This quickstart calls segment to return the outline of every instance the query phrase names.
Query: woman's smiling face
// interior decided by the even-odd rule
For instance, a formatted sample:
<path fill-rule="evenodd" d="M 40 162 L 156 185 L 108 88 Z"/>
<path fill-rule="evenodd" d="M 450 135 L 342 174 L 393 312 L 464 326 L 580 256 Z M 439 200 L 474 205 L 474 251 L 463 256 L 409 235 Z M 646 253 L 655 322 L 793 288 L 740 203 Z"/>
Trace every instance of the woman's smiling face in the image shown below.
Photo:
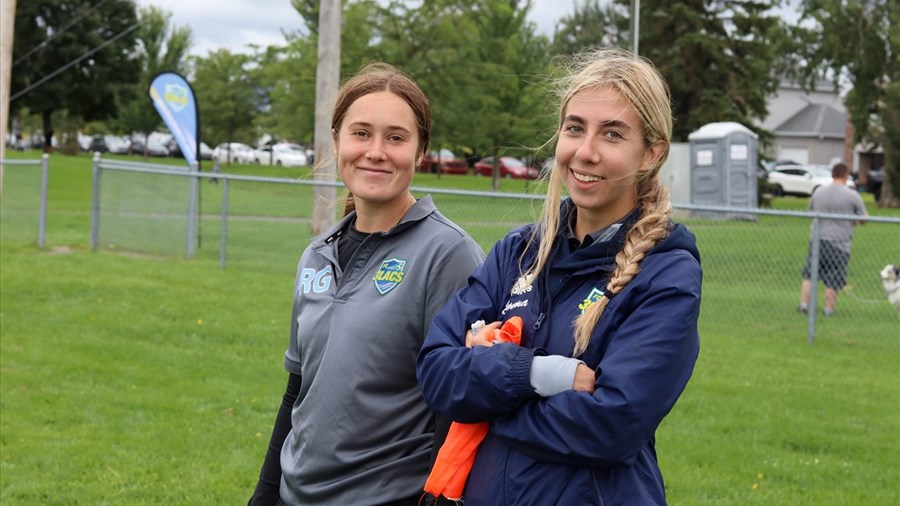
<path fill-rule="evenodd" d="M 584 89 L 574 94 L 565 107 L 556 150 L 556 163 L 569 194 L 577 207 L 576 232 L 579 237 L 610 224 L 627 214 L 636 204 L 636 174 L 640 169 L 649 167 L 661 154 L 661 148 L 656 144 L 648 146 L 644 139 L 641 123 L 634 107 L 615 87 L 601 86 Z"/>
<path fill-rule="evenodd" d="M 422 156 L 417 124 L 412 108 L 396 94 L 386 91 L 381 91 L 363 95 L 350 105 L 338 131 L 334 135 L 335 148 L 339 174 L 345 185 L 357 200 L 376 207 L 386 207 L 406 205 L 409 198 L 408 189 Z"/>

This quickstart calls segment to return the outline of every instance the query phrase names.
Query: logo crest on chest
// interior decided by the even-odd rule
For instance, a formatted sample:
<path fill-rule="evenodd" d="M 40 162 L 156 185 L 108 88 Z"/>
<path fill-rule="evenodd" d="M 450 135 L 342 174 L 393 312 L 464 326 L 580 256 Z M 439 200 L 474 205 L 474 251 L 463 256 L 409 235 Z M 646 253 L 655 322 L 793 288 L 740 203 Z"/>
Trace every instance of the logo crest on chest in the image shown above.
<path fill-rule="evenodd" d="M 399 258 L 392 258 L 383 261 L 381 265 L 377 270 L 373 278 L 376 289 L 383 296 L 395 288 L 403 281 L 405 274 L 405 268 L 407 261 Z"/>
<path fill-rule="evenodd" d="M 582 314 L 589 308 L 594 304 L 598 302 L 605 294 L 605 292 L 595 287 L 593 287 L 591 291 L 588 295 L 578 306 L 578 308 Z"/>

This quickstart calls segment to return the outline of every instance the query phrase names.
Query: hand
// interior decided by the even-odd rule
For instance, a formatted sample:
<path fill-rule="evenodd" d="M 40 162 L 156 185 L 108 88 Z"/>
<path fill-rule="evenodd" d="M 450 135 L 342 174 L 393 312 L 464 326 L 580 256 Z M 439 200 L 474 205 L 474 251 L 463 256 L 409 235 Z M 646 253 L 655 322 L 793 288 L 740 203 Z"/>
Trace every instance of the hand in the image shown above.
<path fill-rule="evenodd" d="M 493 338 L 495 331 L 500 329 L 502 322 L 497 321 L 484 325 L 476 336 L 472 334 L 471 330 L 467 331 L 466 338 L 466 346 L 470 348 L 474 346 L 494 346 Z"/>
<path fill-rule="evenodd" d="M 580 363 L 576 369 L 575 376 L 572 389 L 577 392 L 586 392 L 590 394 L 593 394 L 595 390 L 595 371 L 583 363 Z"/>

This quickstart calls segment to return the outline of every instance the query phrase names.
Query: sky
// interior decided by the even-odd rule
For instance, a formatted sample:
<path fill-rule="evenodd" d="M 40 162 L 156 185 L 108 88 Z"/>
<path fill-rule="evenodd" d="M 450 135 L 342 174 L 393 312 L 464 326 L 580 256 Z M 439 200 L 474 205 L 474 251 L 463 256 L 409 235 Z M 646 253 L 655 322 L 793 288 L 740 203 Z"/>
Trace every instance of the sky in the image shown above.
<path fill-rule="evenodd" d="M 186 25 L 191 27 L 194 39 L 190 54 L 204 56 L 213 50 L 225 47 L 233 52 L 249 52 L 246 45 L 255 44 L 261 47 L 284 43 L 283 31 L 290 32 L 302 27 L 301 17 L 293 8 L 289 0 L 137 0 L 140 6 L 155 5 L 172 14 L 172 23 L 176 25 Z M 573 11 L 576 0 L 532 0 L 533 7 L 529 17 L 537 26 L 539 32 L 552 37 L 554 25 L 559 18 Z"/>

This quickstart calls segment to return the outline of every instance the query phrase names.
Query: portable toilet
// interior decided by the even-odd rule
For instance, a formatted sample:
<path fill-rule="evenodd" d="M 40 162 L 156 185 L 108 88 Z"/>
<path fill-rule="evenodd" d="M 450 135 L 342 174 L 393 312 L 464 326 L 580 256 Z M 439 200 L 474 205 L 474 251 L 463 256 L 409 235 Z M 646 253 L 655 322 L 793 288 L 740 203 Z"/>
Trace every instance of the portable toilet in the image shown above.
<path fill-rule="evenodd" d="M 691 154 L 691 203 L 695 205 L 704 205 L 737 208 L 756 208 L 758 187 L 757 180 L 757 152 L 758 136 L 750 129 L 736 122 L 719 122 L 706 124 L 688 136 Z M 744 219 L 755 220 L 756 214 L 738 213 L 696 213 L 705 217 L 712 218 Z"/>

